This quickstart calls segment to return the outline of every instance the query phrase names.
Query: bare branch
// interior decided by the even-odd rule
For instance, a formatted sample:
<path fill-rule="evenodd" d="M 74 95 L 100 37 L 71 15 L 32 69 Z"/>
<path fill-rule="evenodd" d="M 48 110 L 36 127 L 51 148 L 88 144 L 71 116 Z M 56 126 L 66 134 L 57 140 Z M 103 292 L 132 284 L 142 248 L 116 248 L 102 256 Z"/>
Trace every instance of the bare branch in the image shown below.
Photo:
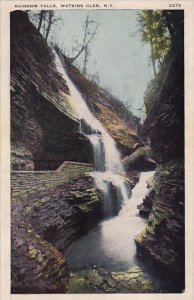
<path fill-rule="evenodd" d="M 95 29 L 91 36 L 86 43 L 87 31 L 88 30 L 85 30 L 84 37 L 81 49 L 79 51 L 76 56 L 70 59 L 70 62 L 72 62 L 76 60 L 87 47 L 94 37 L 96 33 L 99 26 L 99 24 L 97 24 Z M 88 20 L 87 18 L 86 21 L 86 27 L 88 27 Z M 88 14 L 87 17 L 88 18 Z"/>

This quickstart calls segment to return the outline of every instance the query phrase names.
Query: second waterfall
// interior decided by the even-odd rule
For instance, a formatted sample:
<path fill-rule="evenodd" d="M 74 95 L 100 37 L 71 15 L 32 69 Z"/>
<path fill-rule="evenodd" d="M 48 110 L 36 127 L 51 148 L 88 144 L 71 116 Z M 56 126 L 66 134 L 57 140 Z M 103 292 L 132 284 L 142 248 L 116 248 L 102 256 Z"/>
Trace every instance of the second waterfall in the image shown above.
<path fill-rule="evenodd" d="M 72 97 L 73 105 L 80 119 L 80 130 L 90 141 L 93 147 L 94 157 L 94 169 L 95 171 L 90 174 L 94 177 L 97 187 L 102 191 L 104 196 L 103 211 L 104 217 L 108 217 L 112 216 L 116 213 L 118 208 L 113 199 L 115 199 L 117 203 L 125 203 L 129 196 L 130 189 L 128 184 L 124 176 L 124 171 L 121 163 L 120 156 L 113 139 L 98 120 L 91 112 L 81 94 L 71 80 L 66 72 L 62 62 L 58 54 L 55 53 L 55 61 L 58 72 L 60 73 L 66 81 L 70 91 Z"/>

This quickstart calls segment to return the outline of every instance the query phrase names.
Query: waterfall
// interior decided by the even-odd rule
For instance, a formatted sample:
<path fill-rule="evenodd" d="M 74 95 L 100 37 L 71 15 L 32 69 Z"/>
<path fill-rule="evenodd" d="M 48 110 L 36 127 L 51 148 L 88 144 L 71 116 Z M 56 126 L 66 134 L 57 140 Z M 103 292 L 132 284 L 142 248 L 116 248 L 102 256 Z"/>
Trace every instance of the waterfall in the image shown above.
<path fill-rule="evenodd" d="M 117 216 L 113 218 L 108 218 L 99 223 L 98 225 L 80 239 L 70 250 L 66 256 L 66 259 L 69 267 L 72 272 L 80 271 L 88 268 L 88 266 L 93 267 L 95 265 L 97 269 L 100 268 L 106 269 L 110 271 L 126 271 L 135 264 L 139 265 L 139 261 L 136 258 L 136 247 L 134 241 L 135 236 L 145 229 L 148 220 L 139 217 L 139 212 L 137 207 L 142 201 L 148 192 L 147 187 L 147 180 L 153 176 L 155 172 L 151 171 L 152 172 L 141 172 L 139 181 L 135 186 L 133 190 L 129 201 L 122 207 Z"/>
<path fill-rule="evenodd" d="M 124 171 L 121 163 L 120 156 L 113 139 L 98 120 L 91 112 L 81 94 L 76 87 L 67 74 L 60 59 L 59 55 L 55 53 L 55 61 L 58 72 L 60 73 L 66 81 L 70 91 L 72 97 L 73 105 L 79 117 L 80 121 L 80 130 L 90 141 L 93 147 L 94 157 L 94 169 L 95 171 L 91 174 L 95 180 L 97 187 L 103 192 L 104 198 L 104 217 L 112 216 L 115 212 L 115 207 L 113 199 L 115 196 L 119 202 L 125 202 L 129 197 L 128 192 L 129 188 L 126 181 L 124 177 Z"/>

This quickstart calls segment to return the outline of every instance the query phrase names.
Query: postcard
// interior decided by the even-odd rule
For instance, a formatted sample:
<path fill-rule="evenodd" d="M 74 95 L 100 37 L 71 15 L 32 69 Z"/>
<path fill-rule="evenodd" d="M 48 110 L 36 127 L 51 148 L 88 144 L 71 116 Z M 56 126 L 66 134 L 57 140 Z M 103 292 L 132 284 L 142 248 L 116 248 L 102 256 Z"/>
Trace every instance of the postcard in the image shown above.
<path fill-rule="evenodd" d="M 193 248 L 194 244 L 193 223 L 193 173 L 194 169 L 193 150 L 194 133 L 193 76 L 194 63 L 193 26 L 194 1 L 99 1 L 2 1 L 1 6 L 1 287 L 2 299 L 101 299 L 194 299 L 194 281 Z"/>

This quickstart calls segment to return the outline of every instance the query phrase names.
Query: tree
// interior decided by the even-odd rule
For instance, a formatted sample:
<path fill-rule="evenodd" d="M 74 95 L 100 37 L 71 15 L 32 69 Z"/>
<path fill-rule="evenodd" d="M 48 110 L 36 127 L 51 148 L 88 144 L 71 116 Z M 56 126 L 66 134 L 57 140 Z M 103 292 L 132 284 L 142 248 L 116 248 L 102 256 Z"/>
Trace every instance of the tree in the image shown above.
<path fill-rule="evenodd" d="M 62 21 L 61 18 L 55 16 L 55 11 L 51 10 L 42 10 L 38 13 L 35 13 L 31 11 L 29 13 L 30 20 L 37 26 L 37 30 L 40 32 L 42 31 L 43 36 L 47 42 L 49 34 L 51 30 L 51 26 L 59 21 Z"/>
<path fill-rule="evenodd" d="M 178 10 L 167 10 L 169 11 L 164 10 L 162 13 L 164 18 L 165 18 L 167 27 L 171 37 L 171 55 L 176 55 L 184 52 L 184 11 Z"/>
<path fill-rule="evenodd" d="M 47 25 L 46 34 L 45 38 L 47 42 L 48 38 L 51 28 L 51 26 L 55 23 L 59 21 L 62 21 L 61 18 L 59 18 L 55 16 L 55 12 L 53 10 L 47 11 Z"/>
<path fill-rule="evenodd" d="M 40 32 L 42 25 L 43 20 L 45 16 L 46 12 L 45 10 L 41 10 L 39 14 L 38 15 L 39 20 L 38 27 L 39 28 L 37 28 L 39 32 Z"/>
<path fill-rule="evenodd" d="M 157 15 L 161 17 L 160 24 L 162 31 L 160 32 L 161 28 L 159 31 L 162 36 L 166 37 L 170 40 L 166 46 L 166 52 L 164 52 L 164 58 L 161 62 L 159 66 L 157 74 L 148 84 L 146 90 L 144 94 L 144 102 L 146 110 L 146 115 L 148 116 L 150 115 L 155 103 L 159 97 L 160 91 L 172 61 L 173 61 L 176 56 L 181 55 L 184 51 L 184 12 L 179 10 L 179 11 L 174 10 L 170 11 L 165 10 L 161 12 Z M 161 46 L 160 42 L 158 47 Z M 165 44 L 165 38 L 163 48 Z"/>
<path fill-rule="evenodd" d="M 154 74 L 156 77 L 157 71 L 157 65 L 160 66 L 164 61 L 169 51 L 171 43 L 171 39 L 168 31 L 165 18 L 161 11 L 144 10 L 138 14 L 139 31 L 141 36 L 142 42 L 145 43 L 149 43 L 151 47 L 151 60 L 153 68 Z"/>
<path fill-rule="evenodd" d="M 89 45 L 93 39 L 96 34 L 97 30 L 98 30 L 99 24 L 95 24 L 95 21 L 90 19 L 89 16 L 89 12 L 88 10 L 87 16 L 85 22 L 83 26 L 84 32 L 83 39 L 81 43 L 79 43 L 79 50 L 78 48 L 77 53 L 73 58 L 69 58 L 70 62 L 73 63 L 84 51 L 85 53 L 85 61 L 87 64 L 87 56 L 89 53 Z M 92 30 L 91 26 L 92 24 L 95 25 L 94 29 Z"/>
<path fill-rule="evenodd" d="M 87 73 L 87 66 L 89 55 L 90 55 L 89 46 L 87 45 L 84 51 L 84 57 L 83 66 L 82 73 L 85 77 Z"/>

